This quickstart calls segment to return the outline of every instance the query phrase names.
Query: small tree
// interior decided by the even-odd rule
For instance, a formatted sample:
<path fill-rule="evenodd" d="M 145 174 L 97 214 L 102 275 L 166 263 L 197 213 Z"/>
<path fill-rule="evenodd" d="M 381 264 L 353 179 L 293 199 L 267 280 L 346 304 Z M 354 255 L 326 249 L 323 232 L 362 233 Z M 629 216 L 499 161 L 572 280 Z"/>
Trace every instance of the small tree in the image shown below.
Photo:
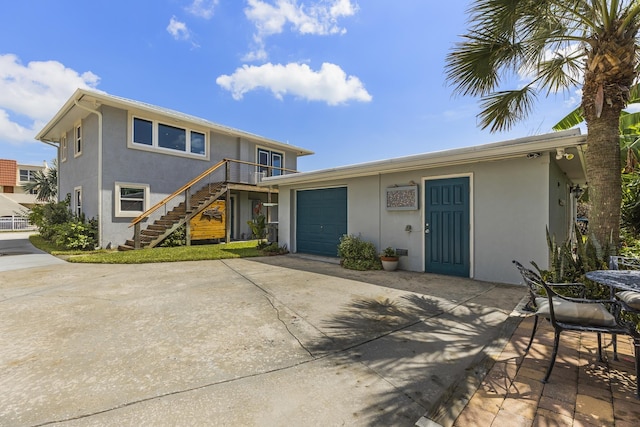
<path fill-rule="evenodd" d="M 57 179 L 57 160 L 52 160 L 52 167 L 47 168 L 43 171 L 37 170 L 33 176 L 33 181 L 31 181 L 25 185 L 25 190 L 29 192 L 36 191 L 36 200 L 43 202 L 53 202 L 57 197 L 58 192 L 57 190 L 58 186 Z"/>

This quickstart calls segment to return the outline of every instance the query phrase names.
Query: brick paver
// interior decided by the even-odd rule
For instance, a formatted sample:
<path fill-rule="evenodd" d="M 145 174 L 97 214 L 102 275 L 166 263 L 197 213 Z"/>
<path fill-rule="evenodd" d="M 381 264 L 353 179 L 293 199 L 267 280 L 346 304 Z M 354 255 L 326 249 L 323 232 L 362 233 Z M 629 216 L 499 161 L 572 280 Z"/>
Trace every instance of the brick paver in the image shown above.
<path fill-rule="evenodd" d="M 554 369 L 547 384 L 542 383 L 552 349 L 553 329 L 548 322 L 540 322 L 532 347 L 525 356 L 524 351 L 528 342 L 533 322 L 531 317 L 523 320 L 487 375 L 454 423 L 455 427 L 480 426 L 494 427 L 505 426 L 556 426 L 579 427 L 603 426 L 626 427 L 640 425 L 640 400 L 635 395 L 636 382 L 632 338 L 618 336 L 618 361 L 614 361 L 610 335 L 604 338 L 603 362 L 598 362 L 596 333 L 585 333 L 563 332 L 560 339 L 560 348 Z"/>

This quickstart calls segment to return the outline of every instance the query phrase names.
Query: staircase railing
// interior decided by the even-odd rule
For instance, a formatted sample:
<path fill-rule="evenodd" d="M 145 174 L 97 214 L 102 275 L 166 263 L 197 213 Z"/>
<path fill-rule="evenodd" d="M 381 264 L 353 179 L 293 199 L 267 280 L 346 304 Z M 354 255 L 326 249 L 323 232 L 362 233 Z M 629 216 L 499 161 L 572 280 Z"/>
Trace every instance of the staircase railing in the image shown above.
<path fill-rule="evenodd" d="M 217 172 L 220 174 L 224 166 L 224 177 L 221 176 L 217 181 L 223 181 L 226 183 L 237 183 L 255 185 L 259 182 L 263 176 L 281 175 L 291 173 L 297 173 L 297 171 L 279 167 L 267 166 L 251 162 L 229 159 L 224 159 L 206 170 L 191 180 L 138 216 L 131 221 L 129 227 L 134 227 L 134 246 L 136 249 L 140 248 L 141 223 L 146 220 L 153 214 L 164 206 L 166 215 L 168 205 L 177 197 L 184 194 L 185 211 L 188 212 L 191 208 L 190 204 L 192 191 L 193 187 L 199 184 L 206 178 Z"/>

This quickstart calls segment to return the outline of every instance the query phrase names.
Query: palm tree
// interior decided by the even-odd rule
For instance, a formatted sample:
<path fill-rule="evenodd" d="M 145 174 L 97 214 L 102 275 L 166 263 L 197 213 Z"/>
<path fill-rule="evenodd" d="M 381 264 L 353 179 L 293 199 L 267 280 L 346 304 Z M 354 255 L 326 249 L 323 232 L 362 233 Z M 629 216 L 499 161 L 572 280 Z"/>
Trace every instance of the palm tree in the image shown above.
<path fill-rule="evenodd" d="M 493 131 L 506 130 L 528 116 L 539 93 L 545 94 L 582 87 L 581 106 L 588 130 L 586 159 L 591 207 L 589 230 L 591 236 L 601 243 L 611 242 L 614 251 L 619 241 L 621 187 L 619 143 L 619 117 L 629 98 L 630 89 L 636 80 L 639 60 L 637 53 L 640 22 L 640 1 L 631 0 L 475 0 L 470 10 L 471 24 L 469 31 L 447 57 L 447 80 L 454 85 L 456 93 L 481 97 L 480 125 Z M 532 75 L 530 82 L 516 89 L 501 89 L 503 82 L 521 71 Z"/>
<path fill-rule="evenodd" d="M 39 170 L 34 173 L 33 180 L 28 183 L 24 186 L 26 191 L 31 192 L 35 190 L 37 194 L 36 199 L 43 202 L 54 202 L 57 196 L 57 163 L 54 159 L 52 163 L 52 167 L 46 167 L 43 171 Z"/>

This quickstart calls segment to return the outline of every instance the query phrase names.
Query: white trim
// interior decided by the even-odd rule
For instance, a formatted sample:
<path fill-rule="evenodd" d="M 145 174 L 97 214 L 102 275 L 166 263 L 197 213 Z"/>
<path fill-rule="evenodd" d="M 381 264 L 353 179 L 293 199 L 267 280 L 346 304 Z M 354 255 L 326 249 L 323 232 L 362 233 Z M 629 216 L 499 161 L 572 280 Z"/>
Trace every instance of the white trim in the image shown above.
<path fill-rule="evenodd" d="M 424 232 L 424 226 L 426 223 L 427 214 L 426 205 L 426 194 L 425 196 L 426 182 L 429 181 L 465 177 L 469 178 L 469 263 L 469 277 L 474 279 L 474 255 L 474 239 L 475 235 L 474 230 L 474 173 L 459 173 L 461 174 L 440 175 L 430 176 L 422 178 L 421 200 L 422 212 L 422 267 L 422 271 L 426 271 L 426 235 Z"/>
<path fill-rule="evenodd" d="M 131 217 L 135 218 L 150 208 L 150 185 L 141 183 L 114 182 L 114 217 Z M 127 188 L 141 189 L 144 191 L 143 210 L 139 211 L 121 211 L 121 196 L 120 191 L 122 187 Z"/>
<path fill-rule="evenodd" d="M 179 122 L 166 117 L 155 117 L 138 113 L 134 111 L 128 111 L 127 134 L 127 147 L 131 149 L 166 154 L 174 156 L 208 161 L 210 158 L 210 132 L 205 128 L 200 127 L 188 126 L 183 122 Z M 185 132 L 185 151 L 161 147 L 158 144 L 159 140 L 158 127 L 160 124 L 184 130 Z M 133 125 L 134 119 L 138 119 L 151 122 L 152 126 L 152 144 L 149 145 L 133 142 Z M 190 152 L 191 136 L 192 131 L 204 135 L 205 140 L 204 143 L 204 154 L 199 154 Z"/>

